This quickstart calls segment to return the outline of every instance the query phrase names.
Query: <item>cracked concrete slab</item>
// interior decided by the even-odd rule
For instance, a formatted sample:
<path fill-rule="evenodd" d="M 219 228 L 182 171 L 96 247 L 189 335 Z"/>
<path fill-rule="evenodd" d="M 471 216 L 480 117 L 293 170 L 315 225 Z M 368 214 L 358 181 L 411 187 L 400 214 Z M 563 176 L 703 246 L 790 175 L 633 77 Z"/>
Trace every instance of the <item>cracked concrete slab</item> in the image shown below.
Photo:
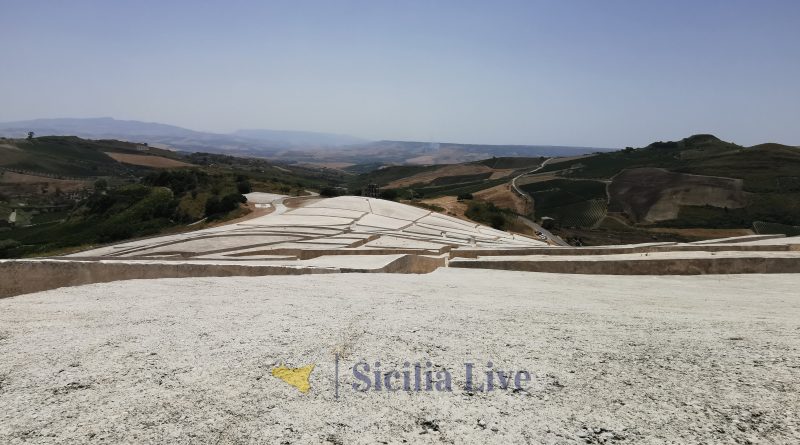
<path fill-rule="evenodd" d="M 243 222 L 193 232 L 133 241 L 86 251 L 63 258 L 130 260 L 139 257 L 179 262 L 195 258 L 240 263 L 245 259 L 274 264 L 273 258 L 297 258 L 305 260 L 324 255 L 336 255 L 331 261 L 350 261 L 347 256 L 386 254 L 429 255 L 433 253 L 447 253 L 453 260 L 443 266 L 568 273 L 631 274 L 774 273 L 800 271 L 800 261 L 797 238 L 748 237 L 693 244 L 664 243 L 582 248 L 550 246 L 545 242 L 399 203 L 364 197 L 340 197 L 308 202 L 298 208 L 286 208 L 283 196 L 260 195 L 256 198 L 275 206 L 275 212 Z M 57 280 L 45 280 L 54 286 L 67 285 Z M 44 264 L 24 263 L 40 269 Z M 0 268 L 19 267 L 3 263 Z M 405 262 L 407 267 L 418 267 L 412 262 Z M 16 292 L 24 291 L 24 287 L 15 286 Z M 402 272 L 399 266 L 392 271 Z"/>

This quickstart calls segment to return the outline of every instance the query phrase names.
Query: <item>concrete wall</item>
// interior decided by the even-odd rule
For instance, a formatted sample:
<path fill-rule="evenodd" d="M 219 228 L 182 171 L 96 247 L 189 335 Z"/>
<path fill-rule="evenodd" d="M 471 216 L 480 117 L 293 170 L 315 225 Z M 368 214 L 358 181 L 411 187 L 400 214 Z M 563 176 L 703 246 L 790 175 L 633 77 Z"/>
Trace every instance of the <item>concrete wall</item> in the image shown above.
<path fill-rule="evenodd" d="M 672 258 L 637 260 L 623 259 L 585 260 L 570 258 L 563 261 L 507 260 L 450 260 L 449 267 L 490 269 L 537 272 L 577 274 L 630 275 L 690 275 L 713 274 L 785 273 L 800 273 L 800 258 L 737 257 L 739 258 Z"/>
<path fill-rule="evenodd" d="M 291 275 L 321 273 L 339 273 L 339 269 L 329 268 L 270 266 L 261 266 L 234 264 L 197 264 L 172 262 L 147 263 L 103 261 L 45 260 L 0 260 L 0 298 L 41 291 L 62 287 L 134 279 L 210 277 L 280 275 Z"/>
<path fill-rule="evenodd" d="M 612 247 L 544 247 L 517 249 L 476 249 L 462 248 L 450 250 L 450 258 L 476 258 L 484 256 L 505 256 L 538 255 L 567 256 L 629 254 L 638 253 L 673 252 L 717 252 L 728 251 L 751 252 L 777 252 L 800 251 L 800 244 L 748 245 L 733 244 L 729 245 L 714 245 L 665 244 L 661 245 L 655 245 Z"/>
<path fill-rule="evenodd" d="M 434 256 L 412 255 L 405 255 L 383 267 L 377 272 L 390 273 L 407 273 L 422 274 L 432 272 L 440 267 L 446 267 L 448 259 L 447 255 Z"/>
<path fill-rule="evenodd" d="M 450 250 L 449 245 L 437 250 L 401 248 L 387 248 L 355 249 L 348 248 L 330 249 L 304 249 L 284 248 L 247 251 L 242 253 L 233 253 L 226 256 L 245 259 L 250 256 L 269 255 L 292 256 L 300 260 L 313 259 L 322 256 L 353 255 L 389 255 L 404 254 L 437 255 Z"/>
<path fill-rule="evenodd" d="M 0 298 L 70 286 L 134 279 L 251 276 L 316 274 L 321 273 L 429 273 L 440 267 L 446 266 L 447 259 L 446 255 L 432 256 L 410 255 L 403 256 L 381 267 L 366 269 L 308 266 L 297 267 L 281 265 L 205 264 L 166 261 L 156 262 L 119 261 L 53 260 L 0 260 Z"/>

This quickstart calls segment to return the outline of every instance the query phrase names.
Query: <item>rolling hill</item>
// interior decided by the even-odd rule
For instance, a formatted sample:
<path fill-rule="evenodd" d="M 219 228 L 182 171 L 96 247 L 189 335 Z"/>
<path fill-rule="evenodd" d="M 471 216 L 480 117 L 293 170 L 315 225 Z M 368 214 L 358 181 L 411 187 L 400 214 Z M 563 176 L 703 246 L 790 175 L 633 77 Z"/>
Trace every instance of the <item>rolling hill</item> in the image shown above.
<path fill-rule="evenodd" d="M 120 176 L 141 173 L 142 167 L 135 162 L 125 163 L 114 159 L 111 154 L 134 156 L 139 159 L 150 158 L 155 162 L 159 160 L 166 161 L 180 162 L 180 155 L 171 151 L 150 147 L 146 145 L 114 140 L 90 140 L 74 137 L 45 136 L 31 139 L 0 139 L 0 167 L 12 170 L 20 170 L 49 175 L 83 177 Z"/>
<path fill-rule="evenodd" d="M 96 243 L 103 243 L 167 232 L 200 229 L 208 221 L 238 217 L 256 209 L 253 205 L 241 206 L 246 200 L 242 195 L 251 191 L 280 193 L 287 195 L 304 195 L 306 188 L 318 189 L 341 182 L 342 172 L 276 164 L 266 160 L 207 153 L 181 153 L 118 140 L 91 140 L 70 136 L 47 136 L 28 139 L 0 139 L 0 258 L 34 255 Z"/>
<path fill-rule="evenodd" d="M 454 164 L 479 161 L 494 157 L 509 158 L 551 156 L 573 156 L 610 150 L 605 148 L 533 145 L 491 145 L 412 141 L 378 141 L 369 143 L 320 151 L 290 151 L 279 153 L 283 158 L 296 160 L 302 162 L 344 162 L 356 165 L 379 163 L 385 165 L 421 165 Z"/>
<path fill-rule="evenodd" d="M 287 162 L 344 166 L 363 164 L 377 164 L 381 165 L 402 164 L 424 165 L 428 164 L 461 163 L 495 157 L 569 156 L 607 150 L 599 148 L 525 145 L 489 145 L 403 141 L 381 141 L 373 142 L 347 135 L 302 131 L 290 131 L 259 129 L 238 130 L 229 134 L 197 131 L 166 124 L 104 118 L 91 118 L 85 119 L 68 118 L 64 119 L 45 119 L 0 123 L 0 136 L 22 138 L 31 130 L 39 136 L 70 135 L 93 139 L 114 139 L 167 147 L 190 152 L 203 152 L 265 158 Z"/>
<path fill-rule="evenodd" d="M 695 135 L 678 141 L 656 142 L 640 149 L 629 149 L 548 165 L 538 175 L 547 180 L 523 186 L 537 201 L 537 193 L 547 188 L 565 190 L 563 181 L 594 181 L 605 184 L 605 189 L 598 188 L 593 194 L 580 200 L 582 208 L 543 208 L 536 204 L 535 217 L 555 215 L 558 224 L 569 227 L 567 231 L 578 237 L 590 230 L 617 232 L 644 230 L 699 235 L 720 229 L 753 231 L 759 233 L 776 232 L 794 234 L 800 225 L 800 148 L 772 143 L 746 147 L 721 140 L 711 135 Z M 602 217 L 586 218 L 592 201 L 603 200 L 608 207 Z M 573 223 L 576 218 L 585 218 L 586 224 Z"/>
<path fill-rule="evenodd" d="M 274 157 L 281 151 L 300 148 L 315 148 L 350 144 L 365 143 L 365 140 L 349 136 L 324 133 L 296 131 L 282 131 L 258 129 L 252 130 L 241 130 L 228 134 L 198 131 L 167 124 L 114 119 L 109 117 L 102 118 L 71 118 L 45 119 L 0 123 L 0 136 L 17 138 L 24 137 L 30 130 L 41 136 L 56 136 L 69 135 L 93 139 L 114 139 L 152 144 L 159 144 L 185 151 L 197 151 L 267 157 Z"/>
<path fill-rule="evenodd" d="M 519 195 L 508 186 L 509 180 L 542 163 L 544 158 L 501 157 L 456 165 L 388 167 L 357 176 L 353 183 L 369 181 L 385 188 L 396 188 L 399 196 L 453 209 L 456 196 L 471 194 L 475 200 L 484 201 L 539 220 L 546 217 L 556 232 L 579 243 L 602 244 L 657 240 L 689 240 L 747 233 L 800 233 L 800 148 L 772 143 L 746 147 L 721 140 L 711 135 L 695 135 L 678 141 L 656 142 L 645 147 L 551 159 L 536 173 L 521 176 L 516 185 L 533 201 L 530 206 L 521 205 Z"/>
<path fill-rule="evenodd" d="M 531 154 L 549 152 L 541 147 L 458 145 L 399 142 L 376 143 L 377 160 L 359 163 L 345 169 L 316 167 L 293 162 L 284 163 L 212 153 L 181 153 L 136 143 L 113 140 L 90 140 L 73 137 L 37 137 L 32 140 L 0 138 L 0 167 L 5 173 L 0 185 L 0 193 L 13 196 L 24 195 L 34 202 L 51 200 L 56 192 L 77 195 L 99 179 L 105 179 L 113 186 L 138 182 L 155 171 L 166 169 L 198 169 L 216 177 L 226 177 L 223 188 L 230 191 L 238 178 L 245 178 L 263 191 L 295 192 L 307 187 L 335 194 L 361 192 L 368 183 L 380 186 L 386 198 L 406 200 L 463 217 L 469 212 L 486 220 L 502 216 L 507 222 L 516 214 L 547 223 L 559 235 L 580 244 L 608 244 L 657 240 L 691 240 L 748 233 L 800 233 L 800 148 L 772 143 L 744 147 L 709 135 L 696 135 L 678 141 L 656 142 L 641 148 L 586 153 L 587 149 L 565 149 L 560 157 Z M 505 154 L 461 163 L 386 165 L 380 159 L 408 160 L 423 157 L 449 156 L 461 149 L 460 157 L 484 156 L 488 153 Z M 365 155 L 351 147 L 330 148 L 333 152 Z M 201 203 L 194 202 L 190 219 L 201 217 Z M 58 219 L 40 216 L 33 223 Z M 209 199 L 206 191 L 198 199 Z M 517 189 L 510 184 L 515 177 Z"/>

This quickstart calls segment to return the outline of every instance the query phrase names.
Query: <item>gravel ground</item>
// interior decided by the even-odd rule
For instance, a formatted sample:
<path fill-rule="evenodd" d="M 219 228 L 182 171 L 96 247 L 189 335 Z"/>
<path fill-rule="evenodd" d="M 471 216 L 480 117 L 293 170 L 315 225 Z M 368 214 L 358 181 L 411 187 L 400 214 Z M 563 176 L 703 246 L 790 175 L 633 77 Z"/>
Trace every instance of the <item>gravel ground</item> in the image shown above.
<path fill-rule="evenodd" d="M 233 278 L 138 280 L 61 289 L 0 300 L 0 443 L 537 443 L 800 443 L 800 275 L 664 276 L 585 276 L 478 270 L 441 269 L 428 275 L 351 274 Z M 406 370 L 405 361 L 452 370 L 452 391 L 356 391 L 352 366 L 362 360 L 381 363 L 381 371 Z M 495 370 L 531 372 L 530 382 L 490 392 L 465 391 L 465 362 L 475 363 L 476 373 L 485 371 L 489 360 Z M 275 366 L 301 367 L 314 363 L 310 391 L 304 394 L 270 374 Z M 339 354 L 339 399 L 335 399 L 335 356 Z"/>

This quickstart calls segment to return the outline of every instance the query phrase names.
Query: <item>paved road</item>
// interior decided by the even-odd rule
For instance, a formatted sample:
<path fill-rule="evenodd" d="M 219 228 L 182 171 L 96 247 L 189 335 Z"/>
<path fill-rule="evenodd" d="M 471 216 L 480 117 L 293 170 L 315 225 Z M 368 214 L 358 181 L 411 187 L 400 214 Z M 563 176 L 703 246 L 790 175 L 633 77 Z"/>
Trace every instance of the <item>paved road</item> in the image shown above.
<path fill-rule="evenodd" d="M 528 194 L 519 188 L 516 183 L 519 178 L 523 176 L 529 175 L 537 172 L 544 168 L 550 160 L 555 159 L 551 157 L 542 162 L 536 169 L 518 175 L 512 179 L 511 184 L 514 190 L 519 194 L 523 196 L 532 201 L 532 197 Z"/>
<path fill-rule="evenodd" d="M 570 246 L 569 244 L 559 237 L 553 234 L 527 217 L 522 216 L 518 216 L 519 220 L 524 224 L 536 231 L 540 232 L 546 237 L 548 241 L 556 245 L 561 246 Z"/>
<path fill-rule="evenodd" d="M 520 221 L 534 230 L 543 234 L 548 240 L 554 244 L 562 246 L 568 246 L 570 245 L 559 237 L 551 233 L 527 217 L 519 216 Z M 517 180 L 522 177 L 528 175 L 533 174 L 543 169 L 553 158 L 548 158 L 540 165 L 534 169 L 516 176 L 511 180 L 511 184 L 514 191 L 525 199 L 532 203 L 533 199 L 529 194 L 518 187 Z"/>
<path fill-rule="evenodd" d="M 274 215 L 279 215 L 284 213 L 288 210 L 283 201 L 289 197 L 284 196 L 276 199 L 271 202 L 271 204 L 275 209 L 275 211 L 271 214 Z"/>

